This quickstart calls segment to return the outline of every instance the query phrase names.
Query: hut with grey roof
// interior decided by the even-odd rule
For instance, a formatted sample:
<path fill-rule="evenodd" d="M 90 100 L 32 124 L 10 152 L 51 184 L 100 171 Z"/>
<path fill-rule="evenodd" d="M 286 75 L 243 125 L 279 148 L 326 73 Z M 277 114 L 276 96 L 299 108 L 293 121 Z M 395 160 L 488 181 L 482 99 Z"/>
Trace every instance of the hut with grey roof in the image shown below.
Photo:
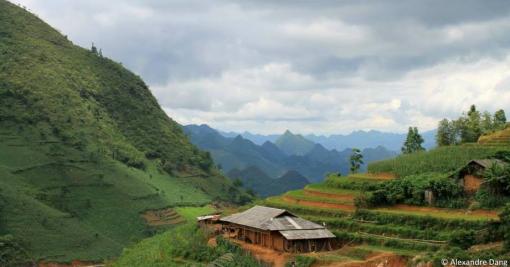
<path fill-rule="evenodd" d="M 223 229 L 229 237 L 237 239 L 245 242 L 259 245 L 279 251 L 292 252 L 305 252 L 331 250 L 333 241 L 335 236 L 323 226 L 298 217 L 291 213 L 285 210 L 261 206 L 255 206 L 243 212 L 234 214 L 220 219 Z"/>
<path fill-rule="evenodd" d="M 469 194 L 473 194 L 480 189 L 480 187 L 484 185 L 485 181 L 484 182 L 483 174 L 486 169 L 490 168 L 494 165 L 501 167 L 505 167 L 509 164 L 499 159 L 480 159 L 478 160 L 472 160 L 459 170 L 454 176 L 456 176 L 459 184 L 463 187 L 465 192 Z"/>

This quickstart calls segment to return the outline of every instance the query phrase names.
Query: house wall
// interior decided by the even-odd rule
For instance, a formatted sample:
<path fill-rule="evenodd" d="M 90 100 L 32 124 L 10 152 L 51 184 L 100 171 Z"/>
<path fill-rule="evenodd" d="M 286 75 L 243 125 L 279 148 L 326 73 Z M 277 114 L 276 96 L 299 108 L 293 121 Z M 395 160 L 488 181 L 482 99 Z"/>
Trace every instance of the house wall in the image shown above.
<path fill-rule="evenodd" d="M 463 184 L 465 192 L 472 193 L 476 192 L 480 187 L 483 181 L 483 179 L 477 176 L 470 174 L 466 174 L 463 178 Z"/>

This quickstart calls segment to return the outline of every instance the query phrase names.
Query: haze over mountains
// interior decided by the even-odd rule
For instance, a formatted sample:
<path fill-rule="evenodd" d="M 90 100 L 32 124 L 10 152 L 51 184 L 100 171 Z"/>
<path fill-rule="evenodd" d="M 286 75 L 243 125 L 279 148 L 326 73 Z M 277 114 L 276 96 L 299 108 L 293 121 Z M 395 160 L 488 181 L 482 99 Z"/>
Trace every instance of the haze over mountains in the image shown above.
<path fill-rule="evenodd" d="M 210 152 L 216 164 L 220 165 L 224 172 L 231 178 L 239 178 L 245 186 L 254 190 L 262 196 L 275 194 L 302 187 L 304 178 L 310 182 L 322 181 L 326 173 L 338 172 L 346 175 L 349 171 L 349 158 L 351 154 L 351 148 L 346 148 L 342 150 L 328 149 L 323 145 L 314 142 L 301 135 L 287 131 L 282 135 L 267 136 L 266 140 L 261 144 L 263 136 L 246 134 L 233 136 L 232 133 L 222 133 L 206 125 L 186 125 L 183 129 L 190 138 L 191 142 L 202 149 Z M 384 159 L 396 156 L 397 152 L 391 151 L 380 145 L 372 148 L 365 148 L 362 152 L 365 158 L 365 164 L 372 161 Z M 267 179 L 279 179 L 286 176 L 287 182 L 275 182 Z M 248 138 L 258 138 L 256 143 Z"/>
<path fill-rule="evenodd" d="M 370 148 L 381 146 L 393 151 L 400 151 L 402 145 L 406 137 L 406 133 L 399 133 L 383 132 L 375 130 L 364 131 L 364 129 L 347 134 L 320 135 L 310 134 L 304 135 L 303 137 L 313 142 L 323 145 L 325 148 L 330 149 L 342 150 L 353 147 L 361 149 Z M 260 145 L 267 141 L 274 142 L 277 140 L 280 135 L 274 134 L 264 135 L 251 133 L 246 131 L 241 133 L 231 132 L 219 132 L 226 137 L 233 137 L 240 135 L 256 144 Z M 435 146 L 435 138 L 436 130 L 422 132 L 422 136 L 425 141 L 423 145 L 427 150 Z"/>

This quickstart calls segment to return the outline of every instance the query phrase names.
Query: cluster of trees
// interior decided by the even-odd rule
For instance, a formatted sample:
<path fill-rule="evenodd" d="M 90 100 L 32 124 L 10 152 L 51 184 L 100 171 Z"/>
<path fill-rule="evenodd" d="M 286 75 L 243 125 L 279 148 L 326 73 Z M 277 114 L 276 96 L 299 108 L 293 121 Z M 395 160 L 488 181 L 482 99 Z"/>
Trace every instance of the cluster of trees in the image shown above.
<path fill-rule="evenodd" d="M 354 148 L 353 150 L 352 148 L 352 153 L 350 157 L 350 172 L 353 173 L 357 173 L 360 169 L 363 163 L 364 163 L 363 158 L 363 156 L 360 149 Z"/>
<path fill-rule="evenodd" d="M 501 109 L 495 112 L 493 115 L 488 111 L 482 112 L 478 111 L 475 105 L 472 105 L 467 113 L 464 113 L 461 117 L 456 120 L 452 120 L 444 119 L 439 122 L 437 135 L 436 136 L 436 142 L 438 146 L 453 145 L 463 143 L 477 142 L 478 138 L 482 135 L 488 133 L 499 130 L 504 129 L 506 124 L 506 118 L 505 111 Z"/>

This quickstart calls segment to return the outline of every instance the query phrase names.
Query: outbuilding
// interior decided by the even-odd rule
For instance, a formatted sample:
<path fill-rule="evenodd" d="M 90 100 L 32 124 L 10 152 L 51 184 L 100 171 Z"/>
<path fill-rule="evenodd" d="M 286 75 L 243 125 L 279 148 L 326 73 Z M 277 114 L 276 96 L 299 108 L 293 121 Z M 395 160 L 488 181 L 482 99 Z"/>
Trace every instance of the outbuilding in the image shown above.
<path fill-rule="evenodd" d="M 322 225 L 317 224 L 296 216 L 286 210 L 261 206 L 255 206 L 245 211 L 228 216 L 220 219 L 223 230 L 228 237 L 280 251 L 301 253 L 302 252 L 323 251 L 332 249 L 332 244 L 335 239 L 334 235 Z"/>
<path fill-rule="evenodd" d="M 505 162 L 498 159 L 481 159 L 477 160 L 472 160 L 465 166 L 458 171 L 456 175 L 458 179 L 458 183 L 463 187 L 465 192 L 469 194 L 473 194 L 480 189 L 483 185 L 485 180 L 483 176 L 485 171 L 486 170 L 494 165 L 498 165 L 502 167 L 506 167 L 508 163 Z"/>

